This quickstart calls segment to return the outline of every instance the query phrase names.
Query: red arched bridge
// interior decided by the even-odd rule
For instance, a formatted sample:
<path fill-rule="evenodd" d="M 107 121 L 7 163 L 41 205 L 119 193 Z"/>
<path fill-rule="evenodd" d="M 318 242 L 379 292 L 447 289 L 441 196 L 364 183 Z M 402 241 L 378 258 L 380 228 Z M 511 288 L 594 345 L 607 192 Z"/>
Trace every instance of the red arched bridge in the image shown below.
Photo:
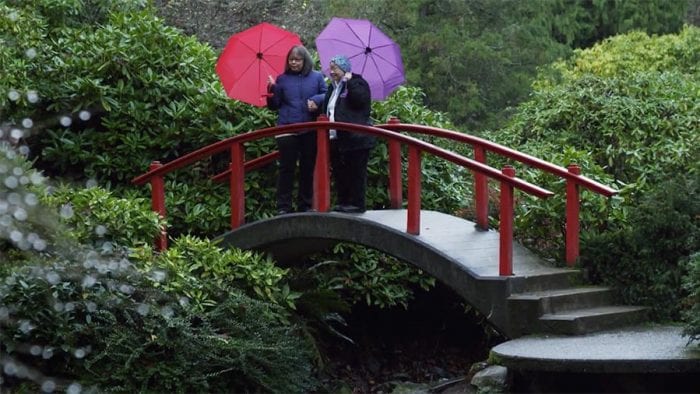
<path fill-rule="evenodd" d="M 169 173 L 227 151 L 231 157 L 229 169 L 213 178 L 228 181 L 230 187 L 231 231 L 221 236 L 222 246 L 267 251 L 281 260 L 319 251 L 341 241 L 364 245 L 394 256 L 423 270 L 450 287 L 481 312 L 502 332 L 511 337 L 536 332 L 578 334 L 635 322 L 644 317 L 644 308 L 614 305 L 610 289 L 599 287 L 572 287 L 571 283 L 578 274 L 577 270 L 552 267 L 529 251 L 513 241 L 514 189 L 539 198 L 555 198 L 554 193 L 517 177 L 513 167 L 506 166 L 500 170 L 487 165 L 487 154 L 498 155 L 557 176 L 566 181 L 566 261 L 571 267 L 579 256 L 579 191 L 583 188 L 608 197 L 618 192 L 581 174 L 577 165 L 564 168 L 492 142 L 462 133 L 438 128 L 400 123 L 397 119 L 391 119 L 388 124 L 370 126 L 328 121 L 322 117 L 320 121 L 273 127 L 234 136 L 205 147 L 164 164 L 153 162 L 147 172 L 133 179 L 133 184 L 151 184 L 153 209 L 166 218 L 164 177 Z M 277 159 L 277 151 L 248 161 L 244 156 L 245 143 L 281 134 L 301 132 L 316 128 L 318 148 L 314 179 L 314 212 L 285 215 L 245 224 L 245 173 Z M 375 136 L 387 142 L 389 155 L 389 187 L 390 209 L 354 214 L 329 212 L 331 200 L 328 129 L 332 127 Z M 421 157 L 431 154 L 473 172 L 476 222 L 438 212 L 421 210 Z M 429 135 L 472 146 L 473 157 L 469 158 L 413 137 L 406 133 Z M 489 230 L 488 217 L 489 179 L 500 184 L 499 231 Z M 402 146 L 407 147 L 407 191 L 405 209 L 402 180 Z M 167 234 L 165 230 L 155 242 L 158 249 L 167 249 Z"/>

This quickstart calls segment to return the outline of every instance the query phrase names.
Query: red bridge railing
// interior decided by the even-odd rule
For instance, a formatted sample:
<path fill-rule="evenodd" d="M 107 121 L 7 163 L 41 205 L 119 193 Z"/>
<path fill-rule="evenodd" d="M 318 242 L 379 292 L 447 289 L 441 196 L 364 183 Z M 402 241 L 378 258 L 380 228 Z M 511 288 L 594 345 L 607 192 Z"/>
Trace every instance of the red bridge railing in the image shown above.
<path fill-rule="evenodd" d="M 579 243 L 580 224 L 579 220 L 580 200 L 580 186 L 607 197 L 615 195 L 618 191 L 584 176 L 580 175 L 580 168 L 575 164 L 571 164 L 566 168 L 547 162 L 537 158 L 478 137 L 454 131 L 432 127 L 410 124 L 403 124 L 396 118 L 391 118 L 387 124 L 376 126 L 389 130 L 435 136 L 470 145 L 473 150 L 474 159 L 481 164 L 487 164 L 487 151 L 544 171 L 566 180 L 566 216 L 565 239 L 566 261 L 569 266 L 573 265 L 579 257 Z M 393 208 L 401 206 L 400 146 L 394 141 L 388 141 L 390 162 L 389 168 L 391 203 Z M 484 230 L 488 228 L 488 178 L 483 174 L 475 172 L 475 209 L 477 226 Z M 501 222 L 501 232 L 504 226 Z"/>
<path fill-rule="evenodd" d="M 572 184 L 571 198 L 575 198 L 575 217 L 570 219 L 578 225 L 578 195 L 577 186 L 581 184 L 599 192 L 614 194 L 614 190 L 579 175 L 576 169 L 563 170 L 559 167 L 490 142 L 452 131 L 422 126 L 400 124 L 394 119 L 390 124 L 376 127 L 338 122 L 329 122 L 322 117 L 320 121 L 273 127 L 234 136 L 205 147 L 164 164 L 154 161 L 147 172 L 134 178 L 132 182 L 138 185 L 151 183 L 152 208 L 166 219 L 164 177 L 169 173 L 219 153 L 228 151 L 231 158 L 229 170 L 214 177 L 215 180 L 229 180 L 231 219 L 231 228 L 235 229 L 244 223 L 244 189 L 245 173 L 278 158 L 278 153 L 274 152 L 249 161 L 245 160 L 244 143 L 281 134 L 300 132 L 315 128 L 317 132 L 317 155 L 314 182 L 314 208 L 320 212 L 327 212 L 330 207 L 330 176 L 328 131 L 330 127 L 373 135 L 386 140 L 389 145 L 390 158 L 389 167 L 389 191 L 392 208 L 402 207 L 401 162 L 401 145 L 408 146 L 407 233 L 418 235 L 420 230 L 421 188 L 421 158 L 423 153 L 431 154 L 473 171 L 476 179 L 477 210 L 487 210 L 487 179 L 499 180 L 501 189 L 499 275 L 512 275 L 513 207 L 514 187 L 540 198 L 549 198 L 554 193 L 516 177 L 513 167 L 507 166 L 500 171 L 487 165 L 485 151 L 491 151 L 564 177 Z M 471 159 L 410 136 L 395 131 L 414 132 L 433 135 L 471 144 L 475 151 L 475 159 Z M 165 228 L 156 241 L 156 249 L 163 250 L 167 248 L 167 233 Z M 567 262 L 569 254 L 569 195 L 567 186 Z M 484 229 L 488 228 L 487 216 L 477 219 L 477 224 Z M 578 241 L 578 227 L 576 227 L 576 241 Z M 574 255 L 578 256 L 578 242 Z"/>

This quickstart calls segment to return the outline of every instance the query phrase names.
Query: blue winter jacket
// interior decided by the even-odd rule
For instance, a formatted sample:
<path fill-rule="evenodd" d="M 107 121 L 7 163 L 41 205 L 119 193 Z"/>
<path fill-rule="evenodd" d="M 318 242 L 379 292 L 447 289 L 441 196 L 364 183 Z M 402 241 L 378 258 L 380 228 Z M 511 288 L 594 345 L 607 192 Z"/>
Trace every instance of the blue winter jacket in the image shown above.
<path fill-rule="evenodd" d="M 318 97 L 319 94 L 325 94 L 327 90 L 327 85 L 322 74 L 318 71 L 312 70 L 309 74 L 305 76 L 301 74 L 288 72 L 282 74 L 277 77 L 275 84 L 271 86 L 270 92 L 271 94 L 267 99 L 267 105 L 269 109 L 278 111 L 278 125 L 283 125 L 317 120 L 318 112 L 309 112 L 307 104 L 307 99 L 314 99 L 319 108 L 322 102 Z"/>

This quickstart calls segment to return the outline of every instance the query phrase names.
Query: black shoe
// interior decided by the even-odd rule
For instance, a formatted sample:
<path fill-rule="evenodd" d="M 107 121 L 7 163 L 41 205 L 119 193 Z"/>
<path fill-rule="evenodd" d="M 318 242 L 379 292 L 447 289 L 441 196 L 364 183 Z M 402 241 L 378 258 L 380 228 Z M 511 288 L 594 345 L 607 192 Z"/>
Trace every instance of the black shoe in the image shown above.
<path fill-rule="evenodd" d="M 351 205 L 346 205 L 341 208 L 345 209 L 341 212 L 350 213 L 364 213 L 365 211 L 365 209 L 363 208 Z"/>
<path fill-rule="evenodd" d="M 364 213 L 366 209 L 351 205 L 338 205 L 333 208 L 333 212 L 334 211 L 345 213 Z"/>

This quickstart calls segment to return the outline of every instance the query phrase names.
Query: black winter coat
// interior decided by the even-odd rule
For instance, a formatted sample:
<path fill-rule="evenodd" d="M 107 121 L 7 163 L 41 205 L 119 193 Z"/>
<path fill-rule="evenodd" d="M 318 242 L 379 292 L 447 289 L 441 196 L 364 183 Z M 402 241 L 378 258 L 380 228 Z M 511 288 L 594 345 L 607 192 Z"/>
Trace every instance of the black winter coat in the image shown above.
<path fill-rule="evenodd" d="M 338 122 L 343 122 L 367 125 L 371 125 L 370 115 L 371 109 L 371 94 L 369 86 L 367 82 L 361 75 L 352 73 L 352 78 L 341 85 L 343 90 L 337 100 L 334 115 L 334 120 Z M 342 151 L 347 151 L 361 149 L 371 149 L 376 143 L 376 139 L 373 135 L 363 133 L 338 130 L 337 134 L 337 138 L 333 143 L 337 145 L 338 149 Z M 331 84 L 327 91 L 319 113 L 327 113 L 327 107 L 335 86 Z"/>

